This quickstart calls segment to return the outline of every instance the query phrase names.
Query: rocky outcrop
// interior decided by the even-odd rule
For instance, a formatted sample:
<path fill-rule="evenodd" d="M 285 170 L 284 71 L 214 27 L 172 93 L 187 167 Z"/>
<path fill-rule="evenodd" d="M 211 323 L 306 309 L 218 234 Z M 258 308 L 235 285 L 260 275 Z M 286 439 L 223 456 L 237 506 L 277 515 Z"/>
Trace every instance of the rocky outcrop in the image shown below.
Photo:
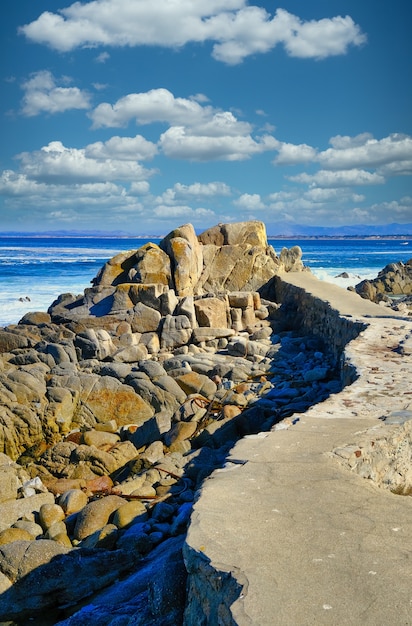
<path fill-rule="evenodd" d="M 405 263 L 401 262 L 391 263 L 384 267 L 373 280 L 364 280 L 357 284 L 354 289 L 361 297 L 368 299 L 376 303 L 385 303 L 399 309 L 399 305 L 404 310 L 412 309 L 412 258 Z"/>
<path fill-rule="evenodd" d="M 217 225 L 197 236 L 191 224 L 183 225 L 170 233 L 158 244 L 148 243 L 138 250 L 121 253 L 106 263 L 93 281 L 93 287 L 84 291 L 84 295 L 79 297 L 63 294 L 50 308 L 49 313 L 54 321 L 76 321 L 88 327 L 95 327 L 95 317 L 101 318 L 100 327 L 110 330 L 113 315 L 134 325 L 137 332 L 156 332 L 158 328 L 154 311 L 163 316 L 174 313 L 185 297 L 200 298 L 208 294 L 228 293 L 238 291 L 264 292 L 274 275 L 286 271 L 301 271 L 305 269 L 301 260 L 302 253 L 299 247 L 284 248 L 278 257 L 272 247 L 268 245 L 265 227 L 261 221 Z M 148 327 L 138 323 L 143 314 L 142 305 L 151 309 L 152 324 Z"/>
<path fill-rule="evenodd" d="M 293 398 L 296 410 L 301 410 L 339 386 L 333 363 L 319 345 L 284 329 L 280 335 L 275 334 L 279 306 L 260 293 L 279 271 L 302 269 L 300 250 L 282 251 L 279 258 L 268 244 L 262 222 L 219 225 L 197 237 L 191 224 L 179 227 L 162 240 L 159 246 L 149 243 L 138 250 L 119 254 L 104 265 L 91 287 L 82 295 L 62 294 L 46 313 L 28 313 L 19 324 L 0 330 L 0 592 L 0 620 L 23 620 L 37 613 L 73 603 L 109 584 L 125 572 L 139 572 L 143 560 L 164 542 L 174 546 L 187 527 L 195 495 L 203 479 L 222 463 L 227 449 L 239 436 L 264 428 L 290 414 L 288 404 Z M 183 604 L 176 608 L 153 577 L 143 596 L 152 594 L 146 623 L 176 623 L 176 614 L 183 615 Z M 298 371 L 293 364 L 297 348 L 309 370 L 324 369 L 313 379 L 287 377 L 283 392 L 266 395 L 277 386 L 285 367 Z M 176 567 L 182 580 L 185 576 L 181 552 Z M 20 576 L 22 558 L 30 561 L 30 569 Z M 175 548 L 171 547 L 171 561 L 175 561 Z M 72 572 L 81 567 L 77 579 Z"/>

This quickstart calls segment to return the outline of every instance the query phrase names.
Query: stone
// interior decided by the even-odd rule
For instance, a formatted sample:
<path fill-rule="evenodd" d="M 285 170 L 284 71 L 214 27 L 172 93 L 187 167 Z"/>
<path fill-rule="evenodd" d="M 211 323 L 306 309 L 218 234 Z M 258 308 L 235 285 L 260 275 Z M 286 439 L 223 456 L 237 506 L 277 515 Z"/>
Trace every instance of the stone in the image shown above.
<path fill-rule="evenodd" d="M 114 549 L 116 546 L 117 540 L 119 536 L 119 531 L 116 525 L 112 523 L 104 525 L 104 527 L 96 531 L 92 534 L 83 539 L 80 544 L 81 548 L 96 548 L 110 550 Z"/>
<path fill-rule="evenodd" d="M 22 348 L 26 348 L 28 345 L 28 339 L 23 335 L 11 332 L 4 329 L 0 329 L 0 353 L 10 352 L 15 349 Z"/>
<path fill-rule="evenodd" d="M 138 333 L 157 332 L 161 318 L 160 312 L 138 301 L 133 310 L 134 314 L 131 323 L 133 333 Z"/>
<path fill-rule="evenodd" d="M 30 541 L 35 538 L 26 530 L 18 528 L 13 528 L 13 527 L 4 530 L 0 532 L 0 546 L 2 545 L 9 544 L 16 541 Z"/>
<path fill-rule="evenodd" d="M 57 522 L 63 521 L 65 517 L 65 513 L 61 506 L 55 503 L 51 504 L 46 503 L 41 506 L 39 512 L 39 520 L 42 527 L 44 531 L 45 531 Z"/>
<path fill-rule="evenodd" d="M 119 426 L 130 423 L 140 424 L 153 416 L 154 412 L 153 408 L 148 404 L 127 385 L 124 385 L 112 377 L 104 376 L 96 379 L 96 383 L 86 396 L 81 397 L 83 402 L 94 415 L 97 421 L 105 423 L 110 419 L 114 418 Z"/>
<path fill-rule="evenodd" d="M 98 448 L 112 447 L 121 440 L 118 434 L 103 431 L 91 430 L 83 433 L 83 441 L 86 445 L 90 446 L 94 446 Z"/>
<path fill-rule="evenodd" d="M 165 444 L 169 447 L 175 443 L 183 441 L 192 437 L 196 431 L 197 427 L 197 422 L 185 422 L 177 422 L 167 434 L 165 437 Z"/>
<path fill-rule="evenodd" d="M 1 523 L 7 526 L 11 526 L 18 520 L 26 516 L 34 513 L 38 513 L 43 504 L 54 504 L 54 497 L 52 493 L 41 493 L 29 497 L 16 500 L 11 500 L 6 502 L 0 503 L 0 517 Z"/>
<path fill-rule="evenodd" d="M 0 465 L 0 503 L 9 500 L 15 500 L 17 496 L 18 487 L 20 486 L 20 482 L 18 478 L 16 470 L 12 467 L 8 465 Z"/>
<path fill-rule="evenodd" d="M 60 497 L 58 501 L 59 506 L 61 507 L 67 517 L 68 516 L 81 510 L 88 502 L 88 497 L 86 493 L 80 489 L 71 489 L 64 492 Z"/>
<path fill-rule="evenodd" d="M 125 504 L 125 500 L 119 496 L 111 495 L 104 498 L 89 502 L 78 514 L 74 531 L 74 537 L 79 540 L 81 540 L 104 527 L 108 522 L 113 513 L 119 508 Z"/>
<path fill-rule="evenodd" d="M 171 259 L 174 287 L 177 295 L 184 297 L 193 293 L 193 289 L 198 281 L 202 271 L 203 263 L 203 256 L 202 249 L 192 225 L 186 224 L 173 231 L 162 240 L 160 245 L 167 253 Z"/>
<path fill-rule="evenodd" d="M 42 540 L 30 542 L 22 541 L 0 547 L 0 570 L 12 581 L 18 580 L 18 584 L 11 587 L 2 594 L 2 619 L 28 623 L 35 616 L 42 618 L 54 608 L 63 608 L 74 604 L 91 595 L 100 589 L 108 586 L 132 568 L 138 558 L 129 550 L 73 550 L 55 541 Z"/>
<path fill-rule="evenodd" d="M 185 315 L 168 315 L 163 318 L 163 324 L 161 329 L 160 344 L 162 350 L 169 350 L 188 343 L 192 334 L 192 329 L 189 318 Z"/>
<path fill-rule="evenodd" d="M 135 263 L 133 267 L 129 272 L 129 277 L 131 281 L 142 283 L 149 283 L 166 285 L 172 287 L 172 279 L 170 258 L 159 246 L 153 243 L 147 243 L 135 252 Z"/>
<path fill-rule="evenodd" d="M 189 372 L 186 374 L 181 375 L 176 378 L 177 383 L 187 395 L 195 393 L 202 395 L 210 399 L 213 397 L 217 389 L 216 384 L 206 376 L 195 372 Z"/>
<path fill-rule="evenodd" d="M 221 328 L 228 328 L 228 306 L 226 300 L 221 300 L 220 298 L 212 297 L 207 297 L 195 301 L 194 306 L 196 314 L 196 318 L 197 322 L 200 327 Z"/>
<path fill-rule="evenodd" d="M 13 524 L 12 528 L 20 529 L 26 531 L 30 534 L 30 539 L 37 539 L 43 535 L 43 530 L 41 526 L 33 521 L 22 519 L 24 520 L 18 520 Z"/>
<path fill-rule="evenodd" d="M 116 527 L 120 529 L 125 528 L 131 524 L 146 521 L 148 517 L 147 511 L 145 506 L 142 502 L 138 501 L 131 501 L 124 504 L 117 509 L 113 517 L 113 523 Z"/>

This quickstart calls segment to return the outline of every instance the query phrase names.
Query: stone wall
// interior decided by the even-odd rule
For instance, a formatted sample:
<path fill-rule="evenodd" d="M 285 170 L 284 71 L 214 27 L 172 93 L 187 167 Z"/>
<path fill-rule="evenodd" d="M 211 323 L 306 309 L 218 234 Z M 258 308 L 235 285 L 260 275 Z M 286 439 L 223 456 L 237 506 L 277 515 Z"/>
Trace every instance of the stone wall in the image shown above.
<path fill-rule="evenodd" d="M 366 323 L 357 319 L 343 316 L 327 301 L 314 296 L 305 290 L 288 282 L 288 276 L 275 276 L 266 292 L 265 296 L 281 304 L 279 311 L 279 322 L 291 329 L 298 329 L 321 338 L 330 349 L 341 372 L 341 379 L 344 385 L 352 383 L 357 376 L 356 366 L 345 357 L 345 346 L 367 327 Z M 233 595 L 238 591 L 237 574 L 233 576 L 227 572 L 218 571 L 213 567 L 204 553 L 197 553 L 190 547 L 186 545 L 184 549 L 185 564 L 188 571 L 188 596 L 186 608 L 184 626 L 204 625 L 218 623 L 227 626 L 233 626 L 234 624 L 230 606 L 234 600 Z M 242 624 L 249 624 L 247 616 L 243 615 Z"/>

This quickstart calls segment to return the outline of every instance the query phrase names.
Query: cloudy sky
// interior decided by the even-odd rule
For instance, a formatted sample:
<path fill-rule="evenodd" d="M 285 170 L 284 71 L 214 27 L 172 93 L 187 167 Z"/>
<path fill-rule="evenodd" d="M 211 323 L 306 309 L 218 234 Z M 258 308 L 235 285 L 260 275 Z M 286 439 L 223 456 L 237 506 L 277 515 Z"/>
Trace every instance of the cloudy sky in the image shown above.
<path fill-rule="evenodd" d="M 260 219 L 275 233 L 277 223 L 319 226 L 400 223 L 412 223 L 412 39 L 410 35 L 412 4 L 409 0 L 178 0 L 93 0 L 72 3 L 66 0 L 17 0 L 4 6 L 1 23 L 1 86 L 0 231 L 64 230 L 120 230 L 135 234 L 164 234 L 174 227 L 190 221 L 199 231 L 218 222 Z"/>

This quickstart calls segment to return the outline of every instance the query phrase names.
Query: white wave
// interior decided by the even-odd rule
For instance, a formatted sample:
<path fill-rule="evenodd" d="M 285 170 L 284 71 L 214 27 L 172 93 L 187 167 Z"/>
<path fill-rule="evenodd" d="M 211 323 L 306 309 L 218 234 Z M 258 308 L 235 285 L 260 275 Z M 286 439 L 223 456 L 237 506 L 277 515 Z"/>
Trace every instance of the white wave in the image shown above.
<path fill-rule="evenodd" d="M 360 273 L 345 271 L 339 268 L 333 269 L 311 269 L 312 273 L 320 280 L 334 284 L 344 288 L 353 287 L 363 280 L 370 280 L 376 278 L 377 274 L 377 270 L 364 270 Z"/>

